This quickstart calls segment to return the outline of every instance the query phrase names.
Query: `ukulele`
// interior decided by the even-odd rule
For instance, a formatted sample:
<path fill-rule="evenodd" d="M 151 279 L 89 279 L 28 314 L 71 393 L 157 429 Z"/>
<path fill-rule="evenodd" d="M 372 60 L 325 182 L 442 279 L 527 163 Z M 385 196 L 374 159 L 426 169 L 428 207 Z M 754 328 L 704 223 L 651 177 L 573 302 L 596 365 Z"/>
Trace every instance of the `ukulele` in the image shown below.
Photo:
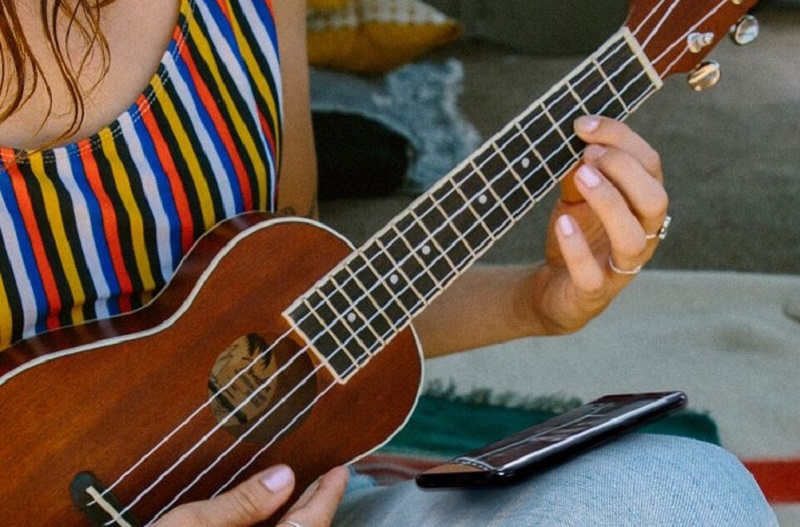
<path fill-rule="evenodd" d="M 287 462 L 296 472 L 298 493 L 329 468 L 355 460 L 385 443 L 409 418 L 421 388 L 422 360 L 411 320 L 553 188 L 579 159 L 585 144 L 572 133 L 572 123 L 579 115 L 598 114 L 624 120 L 676 72 L 690 72 L 690 82 L 699 89 L 715 83 L 719 71 L 702 59 L 734 24 L 738 40 L 748 40 L 756 31 L 751 18 L 743 16 L 758 0 L 631 0 L 627 22 L 605 44 L 359 248 L 317 222 L 252 213 L 225 220 L 201 238 L 184 259 L 171 283 L 148 306 L 130 314 L 53 331 L 21 342 L 0 354 L 0 458 L 4 464 L 0 489 L 0 526 L 147 526 L 178 504 L 214 496 L 268 465 Z"/>

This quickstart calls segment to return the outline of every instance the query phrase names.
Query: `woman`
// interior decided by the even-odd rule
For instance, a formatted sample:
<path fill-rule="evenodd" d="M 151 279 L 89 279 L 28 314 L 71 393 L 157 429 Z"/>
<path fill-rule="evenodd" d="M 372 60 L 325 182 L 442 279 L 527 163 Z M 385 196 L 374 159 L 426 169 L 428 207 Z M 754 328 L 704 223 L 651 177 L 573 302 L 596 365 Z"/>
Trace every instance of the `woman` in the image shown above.
<path fill-rule="evenodd" d="M 169 278 L 177 262 L 196 238 L 220 219 L 251 209 L 281 210 L 309 216 L 315 215 L 315 160 L 310 121 L 304 1 L 235 0 L 227 4 L 202 0 L 52 0 L 38 3 L 2 0 L 3 72 L 0 141 L 3 165 L 0 272 L 0 341 L 2 345 L 51 328 L 127 311 L 147 302 Z M 546 264 L 526 267 L 478 267 L 467 273 L 414 322 L 428 357 L 525 336 L 562 334 L 578 330 L 602 311 L 653 255 L 668 207 L 659 158 L 649 145 L 627 127 L 609 119 L 586 117 L 575 122 L 576 133 L 590 145 L 574 181 L 581 200 L 560 201 L 554 212 Z M 425 494 L 410 486 L 352 491 L 336 513 L 347 484 L 348 470 L 338 467 L 321 478 L 283 517 L 280 524 L 309 527 L 386 522 L 390 524 L 544 524 L 547 517 L 563 523 L 653 524 L 681 516 L 719 524 L 768 525 L 775 522 L 754 483 L 735 460 L 714 447 L 668 438 L 627 439 L 515 489 L 477 494 Z M 271 517 L 291 495 L 295 481 L 289 466 L 270 468 L 214 500 L 181 506 L 161 518 L 156 525 L 248 525 Z"/>

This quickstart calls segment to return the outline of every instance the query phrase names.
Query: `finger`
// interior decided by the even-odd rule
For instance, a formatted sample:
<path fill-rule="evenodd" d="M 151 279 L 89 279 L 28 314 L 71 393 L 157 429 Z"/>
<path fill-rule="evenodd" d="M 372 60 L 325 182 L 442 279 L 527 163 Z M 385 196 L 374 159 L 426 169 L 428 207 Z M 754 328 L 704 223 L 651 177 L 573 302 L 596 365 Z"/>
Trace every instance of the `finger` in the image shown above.
<path fill-rule="evenodd" d="M 658 181 L 663 181 L 663 175 L 660 156 L 647 142 L 623 123 L 609 118 L 598 116 L 584 116 L 577 119 L 574 124 L 575 130 L 579 137 L 588 144 L 599 144 L 620 149 L 625 151 L 632 156 Z"/>
<path fill-rule="evenodd" d="M 577 188 L 574 179 L 575 173 L 580 166 L 580 162 L 574 165 L 567 173 L 562 180 L 560 186 L 561 193 L 560 200 L 566 203 L 580 203 L 584 201 L 583 196 Z"/>
<path fill-rule="evenodd" d="M 279 465 L 270 468 L 254 476 L 230 490 L 210 500 L 188 504 L 175 509 L 157 523 L 159 527 L 183 526 L 246 527 L 265 520 L 277 511 L 288 499 L 294 487 L 294 474 L 286 465 Z"/>
<path fill-rule="evenodd" d="M 584 293 L 586 297 L 600 296 L 605 278 L 604 272 L 598 264 L 586 239 L 582 234 L 576 221 L 570 216 L 566 214 L 559 217 L 556 221 L 556 232 L 558 244 L 567 269 L 576 288 Z"/>
<path fill-rule="evenodd" d="M 668 195 L 663 185 L 649 174 L 634 158 L 625 151 L 593 145 L 586 149 L 584 156 L 586 162 L 598 168 L 604 175 L 610 179 L 621 193 L 634 213 L 639 219 L 645 232 L 650 233 L 656 232 L 663 222 L 668 206 Z"/>
<path fill-rule="evenodd" d="M 578 171 L 576 175 L 576 184 L 590 206 L 597 216 L 604 228 L 611 244 L 614 261 L 621 266 L 635 267 L 643 262 L 647 245 L 644 229 L 638 217 L 631 211 L 625 198 L 615 186 L 594 166 L 585 164 Z"/>
<path fill-rule="evenodd" d="M 324 475 L 311 486 L 292 507 L 286 515 L 284 519 L 290 519 L 308 527 L 328 527 L 331 523 L 337 507 L 344 495 L 349 477 L 349 470 L 344 467 L 336 467 Z"/>

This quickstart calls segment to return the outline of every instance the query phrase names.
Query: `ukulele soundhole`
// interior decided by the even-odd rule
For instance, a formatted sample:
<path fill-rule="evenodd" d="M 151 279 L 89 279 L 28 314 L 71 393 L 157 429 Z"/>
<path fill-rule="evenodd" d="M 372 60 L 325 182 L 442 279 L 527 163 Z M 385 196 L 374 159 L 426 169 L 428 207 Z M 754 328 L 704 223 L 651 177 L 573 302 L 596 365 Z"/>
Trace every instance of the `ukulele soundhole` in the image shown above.
<path fill-rule="evenodd" d="M 254 332 L 237 339 L 220 354 L 214 365 L 209 381 L 209 393 L 212 398 L 211 408 L 215 418 L 233 435 L 249 442 L 267 443 L 297 427 L 306 415 L 317 392 L 317 383 L 310 358 L 294 341 L 284 338 L 276 342 Z"/>

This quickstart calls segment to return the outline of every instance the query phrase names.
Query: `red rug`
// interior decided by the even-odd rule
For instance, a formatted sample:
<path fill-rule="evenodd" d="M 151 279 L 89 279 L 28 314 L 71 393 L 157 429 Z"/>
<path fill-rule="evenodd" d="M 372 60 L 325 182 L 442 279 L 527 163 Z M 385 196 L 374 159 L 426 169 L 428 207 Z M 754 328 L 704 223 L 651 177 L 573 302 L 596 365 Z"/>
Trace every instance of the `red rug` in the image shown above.
<path fill-rule="evenodd" d="M 770 503 L 779 504 L 800 503 L 800 459 L 760 459 L 756 460 L 744 460 L 743 462 L 753 475 Z"/>

